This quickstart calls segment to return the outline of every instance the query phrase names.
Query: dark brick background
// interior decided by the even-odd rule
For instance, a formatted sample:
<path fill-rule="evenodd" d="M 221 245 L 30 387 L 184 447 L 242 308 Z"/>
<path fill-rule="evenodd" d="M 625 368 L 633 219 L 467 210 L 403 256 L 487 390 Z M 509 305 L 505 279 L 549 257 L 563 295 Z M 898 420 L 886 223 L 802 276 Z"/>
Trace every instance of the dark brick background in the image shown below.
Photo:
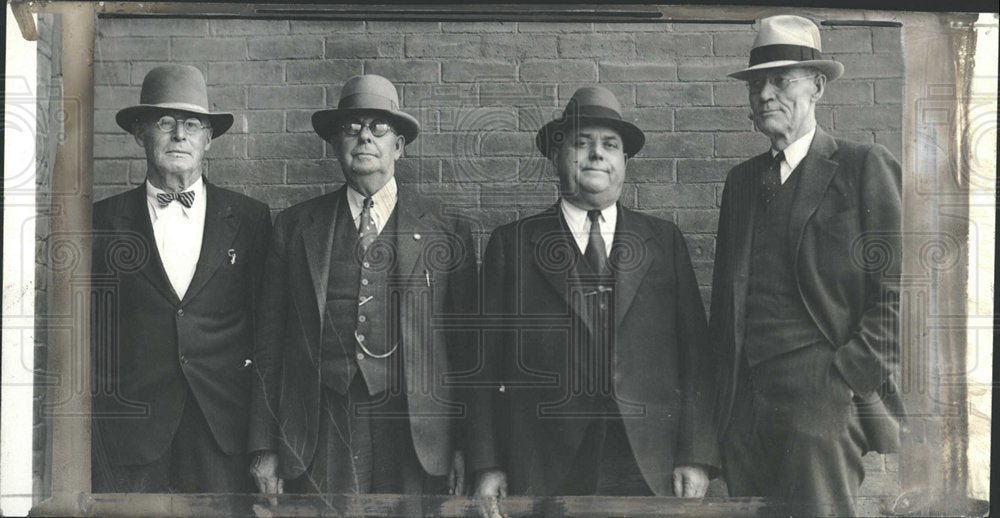
<path fill-rule="evenodd" d="M 214 141 L 208 156 L 208 179 L 266 202 L 276 211 L 337 188 L 344 181 L 330 147 L 311 131 L 310 114 L 317 109 L 336 105 L 341 83 L 353 74 L 381 73 L 397 84 L 404 109 L 421 120 L 422 132 L 396 169 L 399 181 L 413 184 L 475 220 L 482 243 L 496 225 L 536 212 L 556 201 L 554 169 L 534 150 L 533 137 L 539 127 L 558 113 L 577 87 L 597 82 L 611 89 L 623 104 L 626 115 L 647 133 L 647 146 L 629 164 L 623 204 L 675 221 L 686 235 L 707 305 L 720 195 L 728 168 L 767 149 L 767 140 L 752 130 L 745 86 L 725 75 L 745 65 L 754 35 L 753 26 L 726 24 L 675 24 L 303 21 L 146 19 L 99 19 L 95 59 L 95 200 L 141 184 L 145 170 L 144 152 L 114 122 L 115 110 L 137 103 L 141 82 L 147 70 L 164 62 L 192 64 L 205 73 L 214 109 L 235 112 L 236 122 L 230 132 Z M 900 29 L 880 27 L 822 27 L 824 51 L 845 65 L 845 77 L 830 84 L 817 110 L 818 124 L 835 135 L 884 145 L 900 157 L 903 66 Z M 893 495 L 898 483 L 895 457 L 868 456 L 864 496 Z"/>

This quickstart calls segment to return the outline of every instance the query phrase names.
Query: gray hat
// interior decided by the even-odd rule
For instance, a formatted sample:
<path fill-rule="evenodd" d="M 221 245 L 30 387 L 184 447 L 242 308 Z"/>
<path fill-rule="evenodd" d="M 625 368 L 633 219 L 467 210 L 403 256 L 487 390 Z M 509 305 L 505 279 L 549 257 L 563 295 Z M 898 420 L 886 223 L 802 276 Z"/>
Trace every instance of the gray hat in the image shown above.
<path fill-rule="evenodd" d="M 760 19 L 760 28 L 751 49 L 748 67 L 728 75 L 734 78 L 744 80 L 757 71 L 792 66 L 811 67 L 821 70 L 831 81 L 840 77 L 845 70 L 841 63 L 824 58 L 821 51 L 821 41 L 818 27 L 811 21 L 803 17 L 792 15 L 779 15 Z"/>
<path fill-rule="evenodd" d="M 392 121 L 395 128 L 405 139 L 405 144 L 409 144 L 416 139 L 420 128 L 419 122 L 413 117 L 399 109 L 399 100 L 395 86 L 386 78 L 373 74 L 352 76 L 343 86 L 337 108 L 317 111 L 312 116 L 312 123 L 315 131 L 325 140 L 335 133 L 338 123 L 346 117 L 360 112 L 371 111 L 381 112 Z"/>
<path fill-rule="evenodd" d="M 594 124 L 609 127 L 617 131 L 623 139 L 625 154 L 632 158 L 643 146 L 645 141 L 644 133 L 635 125 L 623 119 L 620 104 L 612 92 L 602 86 L 586 86 L 578 89 L 573 95 L 561 116 L 542 127 L 536 135 L 536 145 L 543 155 L 547 157 L 552 146 L 563 143 L 575 128 L 589 124 Z"/>
<path fill-rule="evenodd" d="M 223 134 L 232 126 L 235 117 L 229 112 L 210 112 L 208 103 L 206 82 L 200 70 L 190 65 L 175 65 L 171 64 L 157 67 L 149 71 L 145 77 L 141 88 L 139 104 L 122 109 L 116 115 L 116 123 L 130 134 L 133 130 L 134 123 L 142 118 L 169 110 L 178 110 L 206 116 L 212 125 L 212 136 L 217 137 Z"/>

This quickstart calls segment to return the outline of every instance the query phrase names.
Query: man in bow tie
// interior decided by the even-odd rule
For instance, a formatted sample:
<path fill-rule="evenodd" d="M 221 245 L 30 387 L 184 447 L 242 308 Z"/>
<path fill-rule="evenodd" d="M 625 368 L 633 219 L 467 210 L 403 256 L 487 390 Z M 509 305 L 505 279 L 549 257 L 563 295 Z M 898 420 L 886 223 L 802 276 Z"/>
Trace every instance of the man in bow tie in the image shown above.
<path fill-rule="evenodd" d="M 708 353 L 705 313 L 683 235 L 673 223 L 628 209 L 620 202 L 628 161 L 642 148 L 645 138 L 641 130 L 622 117 L 619 102 L 609 90 L 596 86 L 577 89 L 561 117 L 545 125 L 537 134 L 536 146 L 556 166 L 561 199 L 546 211 L 497 228 L 488 242 L 483 265 L 486 312 L 499 322 L 485 332 L 485 350 L 476 398 L 470 403 L 471 420 L 469 468 L 474 471 L 478 496 L 537 495 L 705 496 L 711 472 L 719 467 L 715 430 L 711 427 L 712 361 Z"/>
<path fill-rule="evenodd" d="M 252 318 L 271 222 L 266 204 L 213 185 L 203 179 L 203 159 L 213 140 L 227 131 L 233 123 L 232 114 L 210 112 L 204 78 L 198 68 L 170 64 L 152 69 L 143 82 L 139 104 L 118 111 L 116 121 L 146 153 L 146 181 L 137 188 L 94 204 L 93 283 L 95 292 L 93 335 L 94 398 L 93 485 L 95 492 L 251 492 L 246 445 L 254 339 Z"/>
<path fill-rule="evenodd" d="M 731 495 L 781 497 L 796 507 L 793 514 L 846 516 L 854 514 L 854 500 L 864 476 L 862 457 L 870 449 L 885 453 L 897 450 L 901 402 L 892 377 L 899 367 L 899 279 L 901 264 L 901 166 L 884 147 L 834 138 L 816 124 L 815 107 L 828 85 L 844 72 L 843 65 L 822 55 L 819 30 L 809 19 L 783 14 L 762 19 L 748 67 L 729 75 L 746 82 L 754 126 L 770 139 L 770 149 L 730 170 L 723 193 L 715 260 L 710 327 L 715 345 L 721 348 L 719 417 L 724 470 Z"/>
<path fill-rule="evenodd" d="M 412 187 L 395 181 L 396 162 L 419 134 L 419 121 L 400 109 L 395 85 L 382 76 L 367 74 L 346 80 L 337 107 L 314 112 L 312 120 L 316 133 L 331 145 L 346 181 L 341 189 L 286 209 L 276 217 L 262 293 L 265 309 L 258 317 L 258 366 L 262 374 L 254 392 L 249 448 L 256 453 L 252 471 L 261 491 L 271 493 L 285 491 L 301 493 L 460 493 L 463 461 L 456 453 L 463 439 L 457 427 L 464 411 L 448 375 L 462 368 L 462 352 L 476 345 L 475 333 L 450 331 L 433 320 L 475 312 L 478 299 L 475 252 L 468 224 L 443 210 L 440 202 L 420 196 Z M 421 510 L 404 508 L 399 515 L 418 515 Z"/>

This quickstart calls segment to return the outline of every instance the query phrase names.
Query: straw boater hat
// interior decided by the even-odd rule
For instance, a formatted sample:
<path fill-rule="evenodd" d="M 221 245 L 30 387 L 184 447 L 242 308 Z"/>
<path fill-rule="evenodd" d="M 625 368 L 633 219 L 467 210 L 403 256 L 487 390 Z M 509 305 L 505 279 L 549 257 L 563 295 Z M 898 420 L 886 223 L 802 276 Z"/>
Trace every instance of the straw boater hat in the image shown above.
<path fill-rule="evenodd" d="M 120 110 L 116 115 L 116 123 L 131 134 L 135 122 L 151 115 L 155 115 L 168 110 L 178 110 L 208 117 L 212 128 L 212 138 L 222 135 L 232 126 L 234 119 L 232 113 L 218 112 L 210 112 L 209 107 L 205 79 L 199 69 L 188 65 L 163 65 L 150 70 L 145 76 L 141 90 L 139 104 Z"/>
<path fill-rule="evenodd" d="M 831 82 L 843 74 L 844 68 L 842 64 L 823 57 L 821 50 L 821 41 L 818 27 L 811 21 L 803 17 L 791 15 L 779 15 L 761 19 L 759 31 L 752 46 L 748 68 L 729 74 L 733 78 L 744 80 L 757 71 L 775 68 L 794 66 L 812 67 L 821 70 Z"/>
<path fill-rule="evenodd" d="M 419 122 L 407 113 L 400 111 L 398 95 L 395 86 L 387 79 L 374 73 L 350 77 L 343 86 L 337 108 L 317 111 L 312 116 L 312 122 L 315 132 L 325 140 L 335 133 L 339 122 L 350 115 L 365 111 L 379 111 L 391 120 L 396 131 L 405 137 L 405 145 L 413 142 L 417 137 L 420 127 Z"/>
<path fill-rule="evenodd" d="M 547 157 L 552 146 L 563 142 L 572 135 L 575 129 L 585 125 L 597 125 L 609 127 L 617 131 L 623 139 L 625 155 L 632 157 L 643 147 L 645 139 L 643 132 L 633 124 L 623 119 L 619 102 L 608 89 L 598 86 L 587 86 L 579 89 L 574 93 L 561 116 L 543 126 L 536 135 L 536 145 L 543 155 Z"/>

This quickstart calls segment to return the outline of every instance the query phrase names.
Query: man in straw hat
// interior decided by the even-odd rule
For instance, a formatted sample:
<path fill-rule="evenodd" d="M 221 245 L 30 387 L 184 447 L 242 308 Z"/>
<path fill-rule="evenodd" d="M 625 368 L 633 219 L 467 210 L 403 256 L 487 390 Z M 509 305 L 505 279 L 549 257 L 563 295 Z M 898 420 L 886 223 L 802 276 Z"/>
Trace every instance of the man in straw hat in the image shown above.
<path fill-rule="evenodd" d="M 783 15 L 761 19 L 747 68 L 729 75 L 747 82 L 753 125 L 770 139 L 770 149 L 730 170 L 725 186 L 717 239 L 711 313 L 714 344 L 722 349 L 719 413 L 724 470 L 731 494 L 785 497 L 804 514 L 850 515 L 863 474 L 862 456 L 868 451 L 891 452 L 898 447 L 898 425 L 892 416 L 901 414 L 900 400 L 890 375 L 898 369 L 898 283 L 900 271 L 900 166 L 884 147 L 835 139 L 816 125 L 815 107 L 830 82 L 841 76 L 844 66 L 821 55 L 819 28 L 803 17 Z"/>
<path fill-rule="evenodd" d="M 259 452 L 253 472 L 263 490 L 273 493 L 283 487 L 290 492 L 401 493 L 444 493 L 461 488 L 461 476 L 447 478 L 456 463 L 457 421 L 464 411 L 445 375 L 457 368 L 460 348 L 475 345 L 474 339 L 431 326 L 432 318 L 474 312 L 478 301 L 475 253 L 468 224 L 442 212 L 440 205 L 395 180 L 395 166 L 406 145 L 416 140 L 421 125 L 400 109 L 396 89 L 385 77 L 363 74 L 345 81 L 337 108 L 317 111 L 312 118 L 314 130 L 331 145 L 347 184 L 336 191 L 289 208 L 278 215 L 267 264 L 258 329 L 258 366 L 262 374 L 256 385 L 249 449 Z"/>
<path fill-rule="evenodd" d="M 644 132 L 623 118 L 618 100 L 605 87 L 593 86 L 577 89 L 561 117 L 548 123 L 537 133 L 536 146 L 554 165 L 559 178 L 560 200 L 542 213 L 499 227 L 490 238 L 483 265 L 486 311 L 503 323 L 486 334 L 486 371 L 480 373 L 484 387 L 469 406 L 473 416 L 468 455 L 470 470 L 478 472 L 477 495 L 493 497 L 507 493 L 537 495 L 644 495 L 700 497 L 706 493 L 710 471 L 719 465 L 716 436 L 711 425 L 712 379 L 704 309 L 683 235 L 673 223 L 627 209 L 620 202 L 628 161 L 644 146 Z"/>
<path fill-rule="evenodd" d="M 155 67 L 144 77 L 139 104 L 118 111 L 116 121 L 146 153 L 146 179 L 140 187 L 96 203 L 93 212 L 94 288 L 101 296 L 95 297 L 92 347 L 94 352 L 94 490 L 101 492 L 244 492 L 252 489 L 246 447 L 253 341 L 253 305 L 271 225 L 268 207 L 259 201 L 213 186 L 203 178 L 203 159 L 213 140 L 232 126 L 233 114 L 210 111 L 204 77 L 196 67 L 175 65 Z"/>

